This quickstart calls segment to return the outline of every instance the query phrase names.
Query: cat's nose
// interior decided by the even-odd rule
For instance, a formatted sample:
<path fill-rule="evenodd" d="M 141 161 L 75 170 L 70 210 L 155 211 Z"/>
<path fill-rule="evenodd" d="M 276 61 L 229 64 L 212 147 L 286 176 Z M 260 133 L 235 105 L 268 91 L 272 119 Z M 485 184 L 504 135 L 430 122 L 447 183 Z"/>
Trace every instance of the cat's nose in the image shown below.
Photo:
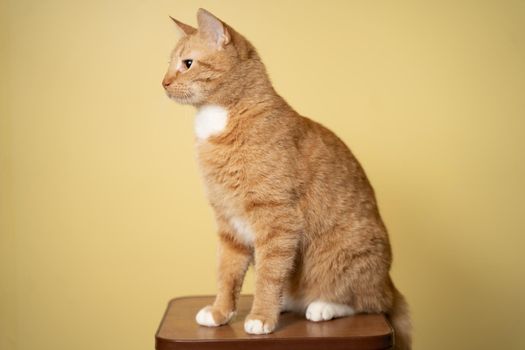
<path fill-rule="evenodd" d="M 162 86 L 165 88 L 166 88 L 173 82 L 173 78 L 171 77 L 166 76 L 166 78 L 165 76 L 162 82 Z"/>

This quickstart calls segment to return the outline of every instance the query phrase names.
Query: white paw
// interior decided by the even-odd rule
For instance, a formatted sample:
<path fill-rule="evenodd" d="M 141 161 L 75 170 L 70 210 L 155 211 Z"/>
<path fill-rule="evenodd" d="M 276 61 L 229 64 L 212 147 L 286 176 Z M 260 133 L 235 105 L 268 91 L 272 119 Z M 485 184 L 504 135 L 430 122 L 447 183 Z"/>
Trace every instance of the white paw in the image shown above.
<path fill-rule="evenodd" d="M 314 301 L 307 306 L 306 313 L 306 317 L 308 320 L 316 322 L 330 320 L 334 318 L 352 315 L 355 313 L 351 307 L 347 305 L 333 303 L 321 301 Z"/>
<path fill-rule="evenodd" d="M 267 324 L 262 324 L 264 323 L 260 320 L 254 319 L 249 319 L 251 320 L 246 320 L 244 326 L 245 331 L 250 334 L 267 334 L 272 332 L 272 331 L 271 327 Z"/>
<path fill-rule="evenodd" d="M 220 325 L 213 319 L 213 317 L 211 311 L 211 306 L 206 306 L 199 311 L 196 316 L 196 322 L 200 325 L 210 327 L 216 327 Z"/>

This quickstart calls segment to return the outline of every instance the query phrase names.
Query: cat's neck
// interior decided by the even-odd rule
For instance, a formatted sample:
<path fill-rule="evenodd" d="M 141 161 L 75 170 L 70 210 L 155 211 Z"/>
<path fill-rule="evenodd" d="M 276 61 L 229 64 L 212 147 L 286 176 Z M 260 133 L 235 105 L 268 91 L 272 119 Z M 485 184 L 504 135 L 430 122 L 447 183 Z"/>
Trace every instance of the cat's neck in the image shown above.
<path fill-rule="evenodd" d="M 226 94 L 220 94 L 214 95 L 204 103 L 197 106 L 197 110 L 194 127 L 195 133 L 198 140 L 205 140 L 213 136 L 222 134 L 229 128 L 230 130 L 237 129 L 241 120 L 256 118 L 265 118 L 269 113 L 274 114 L 277 110 L 281 116 L 296 114 L 293 110 L 286 102 L 274 89 L 268 79 L 264 80 L 259 80 L 240 89 L 232 91 Z"/>

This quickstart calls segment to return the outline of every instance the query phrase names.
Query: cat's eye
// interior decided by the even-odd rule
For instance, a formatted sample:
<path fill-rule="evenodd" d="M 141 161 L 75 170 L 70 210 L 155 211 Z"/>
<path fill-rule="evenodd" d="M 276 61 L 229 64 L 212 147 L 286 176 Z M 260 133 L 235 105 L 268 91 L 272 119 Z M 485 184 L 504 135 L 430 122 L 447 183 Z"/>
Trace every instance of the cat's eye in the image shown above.
<path fill-rule="evenodd" d="M 183 63 L 187 69 L 188 69 L 192 66 L 193 60 L 191 59 L 185 59 L 187 60 L 183 60 Z"/>

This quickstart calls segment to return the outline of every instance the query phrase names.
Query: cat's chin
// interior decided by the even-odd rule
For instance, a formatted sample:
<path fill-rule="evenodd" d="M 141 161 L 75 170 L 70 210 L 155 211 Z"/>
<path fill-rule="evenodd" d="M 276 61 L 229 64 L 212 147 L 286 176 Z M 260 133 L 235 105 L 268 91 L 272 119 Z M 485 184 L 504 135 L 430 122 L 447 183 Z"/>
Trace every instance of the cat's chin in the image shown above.
<path fill-rule="evenodd" d="M 169 91 L 166 91 L 166 95 L 172 100 L 182 105 L 193 105 L 193 106 L 199 103 L 199 99 L 194 95 L 196 94 L 190 94 L 192 93 L 178 95 L 170 93 Z"/>
<path fill-rule="evenodd" d="M 186 105 L 195 105 L 199 103 L 199 102 L 193 95 L 187 96 L 177 96 L 167 93 L 168 97 L 179 104 Z"/>

